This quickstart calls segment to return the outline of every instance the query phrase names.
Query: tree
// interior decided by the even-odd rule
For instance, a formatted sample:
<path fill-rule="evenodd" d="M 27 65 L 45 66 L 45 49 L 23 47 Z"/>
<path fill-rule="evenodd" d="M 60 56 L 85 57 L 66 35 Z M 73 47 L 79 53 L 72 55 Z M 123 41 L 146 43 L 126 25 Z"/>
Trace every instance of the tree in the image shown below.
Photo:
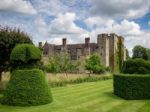
<path fill-rule="evenodd" d="M 59 62 L 59 58 L 57 54 L 56 56 L 50 56 L 49 58 L 49 62 L 46 66 L 46 71 L 51 73 L 58 74 L 56 73 L 60 72 Z"/>
<path fill-rule="evenodd" d="M 58 58 L 59 62 L 60 69 L 63 73 L 64 71 L 67 77 L 67 73 L 71 70 L 72 64 L 71 58 L 70 54 L 66 53 L 60 53 L 59 56 L 59 60 Z"/>
<path fill-rule="evenodd" d="M 141 58 L 147 60 L 148 56 L 147 58 L 146 48 L 145 48 L 142 46 L 138 45 L 134 47 L 133 50 L 133 59 L 136 58 Z"/>
<path fill-rule="evenodd" d="M 14 27 L 14 29 L 7 27 L 0 27 L 0 82 L 2 79 L 2 73 L 4 70 L 8 70 L 9 65 L 10 61 L 10 54 L 12 50 L 15 46 L 15 45 L 23 43 L 31 43 L 32 45 L 32 41 L 28 35 L 23 32 L 20 31 L 20 29 L 15 29 Z"/>
<path fill-rule="evenodd" d="M 122 72 L 124 73 L 131 74 L 149 74 L 150 72 L 150 62 L 145 60 L 141 58 L 138 58 L 134 59 L 129 59 L 126 61 L 124 63 Z"/>
<path fill-rule="evenodd" d="M 100 56 L 99 55 L 95 53 L 95 54 L 90 55 L 85 61 L 85 69 L 89 71 L 90 72 L 89 77 L 91 73 L 99 73 L 103 71 L 104 69 L 102 68 L 105 68 L 101 65 L 100 60 Z"/>
<path fill-rule="evenodd" d="M 146 52 L 147 56 L 147 60 L 150 61 L 150 49 L 147 48 Z"/>
<path fill-rule="evenodd" d="M 78 63 L 74 63 L 71 59 L 71 58 L 70 54 L 63 52 L 62 52 L 58 54 L 53 55 L 55 56 L 50 56 L 49 59 L 49 63 L 50 64 L 46 65 L 46 69 L 47 71 L 55 74 L 59 72 L 64 72 L 66 75 L 67 77 L 67 73 L 70 72 L 77 71 L 80 64 L 81 63 L 76 62 Z"/>
<path fill-rule="evenodd" d="M 128 49 L 126 49 L 126 59 L 130 59 L 130 57 Z"/>

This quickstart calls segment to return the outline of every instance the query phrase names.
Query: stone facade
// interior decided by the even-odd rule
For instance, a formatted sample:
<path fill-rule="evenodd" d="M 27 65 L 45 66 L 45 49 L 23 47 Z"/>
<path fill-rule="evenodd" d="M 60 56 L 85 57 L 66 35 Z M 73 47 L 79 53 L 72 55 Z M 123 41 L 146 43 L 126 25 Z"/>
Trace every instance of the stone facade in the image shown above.
<path fill-rule="evenodd" d="M 43 56 L 44 58 L 49 56 L 51 55 L 55 55 L 57 53 L 66 52 L 70 53 L 71 57 L 72 60 L 77 61 L 75 60 L 79 60 L 83 61 L 88 55 L 95 53 L 98 53 L 100 55 L 102 64 L 107 67 L 109 67 L 113 70 L 114 70 L 117 63 L 116 56 L 118 52 L 118 42 L 121 41 L 122 43 L 123 52 L 121 56 L 122 56 L 123 61 L 126 60 L 126 49 L 124 45 L 124 38 L 113 33 L 109 34 L 108 34 L 102 33 L 104 34 L 99 34 L 97 38 L 97 43 L 90 43 L 90 38 L 85 38 L 85 43 L 77 44 L 67 44 L 67 39 L 65 38 L 62 39 L 62 45 L 60 45 L 50 44 L 46 42 L 42 47 L 42 42 L 39 42 L 39 47 L 43 49 Z"/>

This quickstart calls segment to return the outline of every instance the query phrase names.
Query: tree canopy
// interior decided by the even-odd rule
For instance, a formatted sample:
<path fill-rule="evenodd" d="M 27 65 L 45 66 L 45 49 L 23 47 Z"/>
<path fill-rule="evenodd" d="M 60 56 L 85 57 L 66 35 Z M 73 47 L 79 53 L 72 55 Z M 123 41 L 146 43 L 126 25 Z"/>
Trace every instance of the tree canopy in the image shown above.
<path fill-rule="evenodd" d="M 91 55 L 85 60 L 85 69 L 89 71 L 90 71 L 91 74 L 91 72 L 96 73 L 100 73 L 104 71 L 104 68 L 101 64 L 100 60 L 100 56 L 96 53 Z"/>
<path fill-rule="evenodd" d="M 3 71 L 8 69 L 8 66 L 10 62 L 10 55 L 12 50 L 17 44 L 28 43 L 32 44 L 32 41 L 30 37 L 25 33 L 21 31 L 20 30 L 20 29 L 13 28 L 7 27 L 0 27 L 0 81 L 1 79 L 1 74 Z"/>
<path fill-rule="evenodd" d="M 147 57 L 146 48 L 142 47 L 144 46 L 136 45 L 133 49 L 133 58 L 141 58 L 147 60 Z"/>

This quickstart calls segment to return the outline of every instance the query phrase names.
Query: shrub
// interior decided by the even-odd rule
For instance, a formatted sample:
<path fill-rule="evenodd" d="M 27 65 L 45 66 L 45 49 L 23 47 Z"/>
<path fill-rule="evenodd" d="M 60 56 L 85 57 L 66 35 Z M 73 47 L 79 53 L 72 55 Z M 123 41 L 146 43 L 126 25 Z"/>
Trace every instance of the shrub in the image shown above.
<path fill-rule="evenodd" d="M 19 44 L 21 45 L 17 45 L 13 50 L 10 56 L 10 59 L 13 66 L 18 67 L 24 67 L 28 66 L 26 67 L 33 66 L 35 63 L 36 65 L 38 61 L 41 60 L 41 53 L 40 49 L 34 46 L 35 45 L 27 44 Z"/>
<path fill-rule="evenodd" d="M 148 61 L 143 60 L 145 59 L 139 59 L 141 58 L 137 59 L 139 58 L 135 59 L 130 59 L 125 62 L 123 66 L 123 71 L 121 72 L 125 73 L 129 74 L 127 73 L 132 74 L 149 74 L 150 72 L 150 62 Z"/>
<path fill-rule="evenodd" d="M 104 68 L 101 64 L 100 58 L 99 54 L 95 53 L 96 54 L 90 55 L 90 56 L 86 58 L 85 63 L 85 69 L 87 70 L 91 72 L 89 73 L 102 73 L 106 70 Z"/>
<path fill-rule="evenodd" d="M 50 86 L 53 87 L 59 87 L 66 86 L 68 84 L 77 84 L 87 82 L 94 82 L 103 80 L 107 80 L 112 79 L 112 78 L 111 74 L 110 76 L 92 76 L 88 77 L 90 76 L 86 77 L 82 78 L 83 77 L 75 78 L 77 79 L 67 80 L 55 81 L 49 82 Z"/>
<path fill-rule="evenodd" d="M 37 69 L 32 69 L 34 70 L 17 70 L 13 71 L 12 75 L 6 89 L 4 93 L 4 96 L 2 102 L 3 104 L 12 105 L 22 106 L 39 105 L 46 104 L 51 102 L 52 101 L 52 97 L 50 91 L 48 87 L 48 85 L 45 79 L 45 75 L 42 71 Z"/>
<path fill-rule="evenodd" d="M 114 81 L 113 85 L 114 87 L 114 94 L 125 99 L 130 100 L 145 99 L 150 99 L 150 75 L 114 75 L 113 79 Z"/>

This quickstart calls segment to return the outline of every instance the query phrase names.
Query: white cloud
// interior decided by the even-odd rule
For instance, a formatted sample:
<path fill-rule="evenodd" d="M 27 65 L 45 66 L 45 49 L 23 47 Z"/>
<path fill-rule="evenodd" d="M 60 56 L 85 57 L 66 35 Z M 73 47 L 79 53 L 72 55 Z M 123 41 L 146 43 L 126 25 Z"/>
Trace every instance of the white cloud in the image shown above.
<path fill-rule="evenodd" d="M 84 21 L 89 28 L 93 29 L 95 27 L 106 27 L 110 25 L 113 26 L 111 25 L 115 24 L 115 21 L 112 19 L 104 18 L 106 19 L 99 17 L 90 17 L 88 18 Z"/>
<path fill-rule="evenodd" d="M 37 14 L 36 10 L 34 9 L 32 5 L 29 1 L 21 0 L 1 0 L 0 3 L 0 10 L 8 11 L 12 11 L 25 14 Z"/>
<path fill-rule="evenodd" d="M 144 16 L 147 12 L 148 14 L 150 4 L 149 0 L 91 0 L 90 3 L 92 4 L 91 11 L 91 15 L 96 16 L 103 16 L 111 18 L 138 18 Z"/>
<path fill-rule="evenodd" d="M 74 22 L 76 19 L 76 14 L 74 13 L 67 13 L 65 14 L 60 14 L 51 22 L 50 29 L 50 33 L 53 34 L 80 34 L 85 33 L 85 30 L 84 30 L 76 25 Z"/>
<path fill-rule="evenodd" d="M 129 49 L 130 53 L 132 52 L 132 48 L 136 45 L 138 44 L 146 47 L 150 48 L 150 31 L 148 31 L 142 30 L 140 26 L 138 26 L 140 25 L 134 22 L 135 21 L 122 20 L 120 23 L 114 22 L 113 27 L 111 21 L 108 25 L 107 24 L 104 28 L 103 25 L 98 27 L 95 29 L 94 29 L 89 33 L 91 37 L 95 37 L 91 39 L 94 39 L 92 40 L 96 42 L 96 40 L 97 34 L 106 33 L 117 33 L 115 34 L 120 35 L 124 37 L 125 39 L 125 44 L 128 49 Z"/>
<path fill-rule="evenodd" d="M 55 42 L 60 44 L 61 38 L 65 37 L 68 38 L 69 43 L 75 43 L 81 41 L 83 41 L 82 37 L 83 38 L 88 35 L 86 34 L 89 33 L 85 30 L 76 25 L 74 21 L 77 19 L 75 18 L 77 18 L 75 13 L 66 13 L 64 14 L 60 14 L 53 20 L 52 20 L 50 24 L 46 24 L 46 22 L 41 18 L 37 19 L 35 22 L 35 26 L 38 32 L 39 32 L 47 37 L 49 38 L 44 39 L 52 42 Z"/>
<path fill-rule="evenodd" d="M 38 12 L 47 14 L 48 15 L 55 16 L 59 14 L 60 13 L 65 13 L 68 9 L 69 8 L 65 5 L 59 0 L 36 0 L 36 3 L 35 1 L 34 5 L 38 11 Z"/>

